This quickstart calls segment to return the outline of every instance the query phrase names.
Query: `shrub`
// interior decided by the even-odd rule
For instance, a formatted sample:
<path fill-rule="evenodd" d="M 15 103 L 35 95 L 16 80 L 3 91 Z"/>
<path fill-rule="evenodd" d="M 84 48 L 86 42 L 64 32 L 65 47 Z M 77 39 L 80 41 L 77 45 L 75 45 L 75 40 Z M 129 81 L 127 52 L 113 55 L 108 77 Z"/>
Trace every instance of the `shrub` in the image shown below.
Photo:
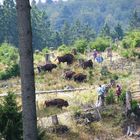
<path fill-rule="evenodd" d="M 82 39 L 84 40 L 76 40 L 74 44 L 74 46 L 77 50 L 78 52 L 83 53 L 86 51 L 87 47 L 87 45 L 88 45 L 86 40 Z"/>
<path fill-rule="evenodd" d="M 13 65 L 4 71 L 0 72 L 0 80 L 6 80 L 12 77 L 15 77 L 20 75 L 20 69 L 18 64 L 13 64 Z"/>
<path fill-rule="evenodd" d="M 126 102 L 126 91 L 124 90 L 123 89 L 119 99 L 120 103 L 122 103 L 124 105 Z"/>
<path fill-rule="evenodd" d="M 4 139 L 9 140 L 22 140 L 22 115 L 19 107 L 17 106 L 16 99 L 15 95 L 13 93 L 9 92 L 7 97 L 6 95 L 4 98 L 4 100 L 0 105 L 0 133 Z"/>
<path fill-rule="evenodd" d="M 49 49 L 46 47 L 42 50 L 43 54 L 49 53 Z"/>
<path fill-rule="evenodd" d="M 102 76 L 106 76 L 110 74 L 109 70 L 108 70 L 107 66 L 104 66 L 102 67 L 100 72 Z"/>
<path fill-rule="evenodd" d="M 135 111 L 138 107 L 138 102 L 136 100 L 132 100 L 131 104 L 132 112 Z"/>
<path fill-rule="evenodd" d="M 131 31 L 130 33 L 129 31 L 122 41 L 123 48 L 135 48 L 140 46 L 140 32 L 138 31 Z"/>
<path fill-rule="evenodd" d="M 90 45 L 91 49 L 95 49 L 99 51 L 105 51 L 106 48 L 110 46 L 110 42 L 109 39 L 100 37 L 98 37 L 98 39 L 97 37 L 95 41 L 90 43 Z"/>
<path fill-rule="evenodd" d="M 9 44 L 5 43 L 3 43 L 0 47 L 0 62 L 2 62 L 4 64 L 10 65 L 9 64 L 17 62 L 18 58 L 18 49 L 17 49 Z"/>
<path fill-rule="evenodd" d="M 71 48 L 63 44 L 64 45 L 59 46 L 58 49 L 59 52 L 63 52 L 65 54 L 70 52 L 71 50 Z"/>
<path fill-rule="evenodd" d="M 115 103 L 115 98 L 113 92 L 113 91 L 114 90 L 110 89 L 106 98 L 105 101 L 107 105 Z"/>

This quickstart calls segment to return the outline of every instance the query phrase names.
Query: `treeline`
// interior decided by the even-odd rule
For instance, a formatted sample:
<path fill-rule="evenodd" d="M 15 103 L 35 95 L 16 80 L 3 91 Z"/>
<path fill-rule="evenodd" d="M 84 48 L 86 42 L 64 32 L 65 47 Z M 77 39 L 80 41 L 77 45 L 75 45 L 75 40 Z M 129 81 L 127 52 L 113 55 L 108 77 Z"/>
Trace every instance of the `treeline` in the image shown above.
<path fill-rule="evenodd" d="M 87 23 L 90 26 L 94 29 L 96 33 L 99 33 L 101 29 L 105 24 L 106 22 L 110 27 L 114 28 L 118 23 L 123 26 L 121 27 L 125 30 L 129 28 L 129 22 L 132 17 L 132 13 L 136 10 L 137 11 L 139 11 L 140 7 L 140 1 L 138 0 L 69 0 L 66 2 L 59 0 L 59 2 L 55 3 L 47 3 L 43 4 L 39 3 L 38 4 L 37 6 L 41 9 L 46 10 L 47 12 L 52 25 L 53 25 L 55 29 L 60 30 L 64 23 L 64 21 L 66 21 L 70 24 L 74 24 L 77 19 L 80 20 L 81 24 Z"/>
<path fill-rule="evenodd" d="M 98 36 L 105 38 L 113 39 L 113 40 L 117 39 L 121 40 L 125 34 L 121 24 L 120 25 L 118 21 L 112 26 L 111 27 L 110 22 L 103 22 L 102 26 L 98 26 L 102 24 L 97 23 L 98 27 L 100 30 L 97 35 L 97 29 L 93 26 L 96 20 L 97 22 L 98 20 L 94 18 L 102 13 L 101 12 L 97 13 L 95 13 L 94 12 L 97 7 L 104 8 L 105 8 L 105 11 L 108 11 L 108 2 L 104 2 L 106 9 L 101 2 L 88 0 L 86 1 L 80 1 L 78 0 L 74 1 L 62 2 L 55 4 L 51 3 L 47 5 L 47 7 L 39 5 L 38 6 L 34 0 L 33 0 L 31 4 L 32 9 L 31 10 L 32 31 L 33 33 L 33 48 L 41 50 L 46 47 L 51 48 L 56 48 L 64 44 L 69 46 L 75 43 L 76 40 L 86 40 L 87 42 L 92 41 L 94 41 Z M 9 43 L 17 47 L 18 47 L 18 42 L 17 21 L 16 6 L 14 2 L 14 0 L 4 0 L 3 4 L 0 7 L 0 45 L 4 42 Z M 138 29 L 140 26 L 140 19 L 137 11 L 134 11 L 131 19 L 127 24 L 130 28 L 128 29 Z M 85 14 L 84 13 L 82 17 L 80 14 L 78 18 L 76 13 L 76 6 L 77 8 L 82 15 L 81 11 L 85 11 L 85 13 L 90 13 L 88 14 L 93 16 L 89 17 Z M 97 5 L 95 6 L 94 4 L 94 8 L 91 8 L 91 4 L 93 7 L 93 3 Z M 119 0 L 118 3 L 122 2 L 122 0 Z M 55 17 L 52 21 L 52 16 Z M 127 5 L 129 8 L 129 1 Z M 86 4 L 84 8 L 83 4 Z M 111 10 L 114 6 L 114 4 L 111 8 Z M 137 1 L 136 0 L 133 2 L 135 3 Z M 130 15 L 130 11 L 128 9 L 129 13 Z M 73 16 L 71 14 L 73 11 Z M 56 26 L 60 26 L 58 27 L 56 29 Z M 95 16 L 91 15 L 94 13 L 94 15 Z M 87 17 L 86 21 L 84 18 L 86 18 Z M 73 18 L 71 19 L 72 16 Z M 91 22 L 88 21 L 90 20 Z"/>

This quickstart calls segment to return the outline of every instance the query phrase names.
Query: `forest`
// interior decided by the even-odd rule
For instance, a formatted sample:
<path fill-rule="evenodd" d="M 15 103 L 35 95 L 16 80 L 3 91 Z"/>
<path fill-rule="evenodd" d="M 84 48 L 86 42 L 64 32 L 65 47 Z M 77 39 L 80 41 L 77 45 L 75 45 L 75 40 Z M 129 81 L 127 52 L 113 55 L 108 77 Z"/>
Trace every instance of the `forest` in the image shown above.
<path fill-rule="evenodd" d="M 33 1 L 25 0 L 4 0 L 0 5 L 0 140 L 79 140 L 140 140 L 140 9 L 140 0 L 69 0 L 65 1 L 61 0 L 47 0 L 44 2 L 32 0 Z"/>

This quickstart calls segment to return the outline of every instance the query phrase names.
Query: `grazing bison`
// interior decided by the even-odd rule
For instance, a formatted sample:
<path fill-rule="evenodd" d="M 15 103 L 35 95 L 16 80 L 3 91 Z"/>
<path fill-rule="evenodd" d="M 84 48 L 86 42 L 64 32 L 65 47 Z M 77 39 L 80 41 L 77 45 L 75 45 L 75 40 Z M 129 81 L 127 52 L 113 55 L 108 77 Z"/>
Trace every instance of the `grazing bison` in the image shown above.
<path fill-rule="evenodd" d="M 52 106 L 57 107 L 62 109 L 63 105 L 65 107 L 69 106 L 68 102 L 62 99 L 57 98 L 59 99 L 54 99 L 49 101 L 45 101 L 45 103 L 44 103 L 46 107 L 48 107 Z"/>
<path fill-rule="evenodd" d="M 68 65 L 73 63 L 74 57 L 72 54 L 66 54 L 62 56 L 58 56 L 57 58 L 60 65 L 61 61 L 62 63 L 67 62 Z"/>
<path fill-rule="evenodd" d="M 52 70 L 53 69 L 57 67 L 57 65 L 55 64 L 49 63 L 42 66 L 38 66 L 37 68 L 39 73 L 42 71 L 47 71 L 51 72 Z"/>
<path fill-rule="evenodd" d="M 69 79 L 68 80 L 72 79 L 72 78 L 75 73 L 76 72 L 70 71 L 66 71 L 65 74 L 65 79 Z"/>
<path fill-rule="evenodd" d="M 86 80 L 87 76 L 81 73 L 77 73 L 79 74 L 75 74 L 74 77 L 74 81 L 80 82 L 84 82 L 82 81 Z"/>
<path fill-rule="evenodd" d="M 93 63 L 91 59 L 90 60 L 83 62 L 82 65 L 83 69 L 84 69 L 88 68 L 86 67 L 93 68 Z"/>

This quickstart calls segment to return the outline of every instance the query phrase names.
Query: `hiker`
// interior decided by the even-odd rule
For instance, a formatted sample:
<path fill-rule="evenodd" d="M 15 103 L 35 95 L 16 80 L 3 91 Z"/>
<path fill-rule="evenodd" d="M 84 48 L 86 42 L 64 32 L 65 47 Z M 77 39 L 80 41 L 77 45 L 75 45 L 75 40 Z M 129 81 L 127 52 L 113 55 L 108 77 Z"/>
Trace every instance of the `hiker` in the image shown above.
<path fill-rule="evenodd" d="M 100 84 L 98 88 L 97 87 L 98 99 L 98 104 L 100 104 L 99 107 L 100 105 L 103 106 L 104 104 L 104 90 L 102 86 Z"/>
<path fill-rule="evenodd" d="M 116 93 L 118 101 L 119 101 L 119 100 L 121 93 L 121 86 L 117 84 L 116 89 Z"/>
<path fill-rule="evenodd" d="M 102 54 L 98 54 L 96 58 L 95 59 L 96 62 L 98 63 L 102 63 L 104 59 L 103 60 Z"/>

